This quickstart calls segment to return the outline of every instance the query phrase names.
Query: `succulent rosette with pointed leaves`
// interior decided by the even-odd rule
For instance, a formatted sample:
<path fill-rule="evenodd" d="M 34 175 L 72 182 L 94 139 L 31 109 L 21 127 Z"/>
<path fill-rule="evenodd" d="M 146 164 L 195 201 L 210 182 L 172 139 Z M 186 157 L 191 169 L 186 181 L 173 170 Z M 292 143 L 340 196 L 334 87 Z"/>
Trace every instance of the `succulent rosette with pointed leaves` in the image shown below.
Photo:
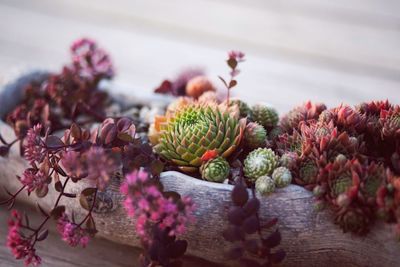
<path fill-rule="evenodd" d="M 201 158 L 206 151 L 216 149 L 218 153 L 221 157 L 226 158 L 232 154 L 239 146 L 242 140 L 246 123 L 245 119 L 241 119 L 223 109 L 214 103 L 209 104 L 201 103 L 189 103 L 178 108 L 172 113 L 168 113 L 161 119 L 156 120 L 154 128 L 159 135 L 158 141 L 154 148 L 155 152 L 169 162 L 177 166 L 181 170 L 185 172 L 193 172 L 198 170 L 202 163 Z"/>
<path fill-rule="evenodd" d="M 298 129 L 300 122 L 304 121 L 313 120 L 318 120 L 319 116 L 326 108 L 325 104 L 318 103 L 314 104 L 309 101 L 304 104 L 300 106 L 296 107 L 290 111 L 284 116 L 282 118 L 280 122 L 280 126 L 284 132 L 292 133 L 293 129 Z"/>

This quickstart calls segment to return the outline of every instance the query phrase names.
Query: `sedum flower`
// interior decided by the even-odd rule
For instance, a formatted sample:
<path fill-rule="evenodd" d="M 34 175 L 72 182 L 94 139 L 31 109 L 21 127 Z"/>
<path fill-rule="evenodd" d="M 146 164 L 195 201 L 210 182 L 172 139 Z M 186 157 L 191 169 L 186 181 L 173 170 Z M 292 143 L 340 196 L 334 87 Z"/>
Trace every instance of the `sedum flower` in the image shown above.
<path fill-rule="evenodd" d="M 57 225 L 57 229 L 58 231 L 61 235 L 62 240 L 69 244 L 70 246 L 74 247 L 79 246 L 86 247 L 90 239 L 88 232 L 79 225 L 75 223 L 70 221 L 67 215 L 64 213 L 58 220 Z"/>
<path fill-rule="evenodd" d="M 108 54 L 102 49 L 98 47 L 96 43 L 92 40 L 86 38 L 82 38 L 74 42 L 71 47 L 71 51 L 73 64 L 75 68 L 81 76 L 90 80 L 98 80 L 104 78 L 112 78 L 114 74 L 114 69 L 112 63 Z"/>
<path fill-rule="evenodd" d="M 129 216 L 136 218 L 136 228 L 137 234 L 141 237 L 142 241 L 146 243 L 150 242 L 151 238 L 150 234 L 155 226 L 163 230 L 167 230 L 170 236 L 183 234 L 186 230 L 186 225 L 194 220 L 192 214 L 194 210 L 194 205 L 191 199 L 185 196 L 176 201 L 171 198 L 166 198 L 156 185 L 147 172 L 141 170 L 135 171 L 127 175 L 125 181 L 121 186 L 121 193 L 126 196 L 124 203 L 125 208 Z"/>
<path fill-rule="evenodd" d="M 43 160 L 44 156 L 44 145 L 42 140 L 40 136 L 42 129 L 43 128 L 41 124 L 37 124 L 30 129 L 28 130 L 26 138 L 26 143 L 24 147 L 24 156 L 28 161 L 33 162 L 39 162 L 39 163 Z"/>
<path fill-rule="evenodd" d="M 32 168 L 27 168 L 29 169 L 26 169 L 21 177 L 19 177 L 20 182 L 26 187 L 29 193 L 36 190 L 37 189 L 41 190 L 39 189 L 47 188 L 48 184 L 49 176 L 42 170 L 36 170 Z"/>
<path fill-rule="evenodd" d="M 33 266 L 39 266 L 41 263 L 41 259 L 36 253 L 36 251 L 30 239 L 21 234 L 22 218 L 20 214 L 14 209 L 11 213 L 11 218 L 8 223 L 9 230 L 8 232 L 6 245 L 11 251 L 14 256 L 17 260 L 23 259 L 26 266 L 32 265 Z"/>

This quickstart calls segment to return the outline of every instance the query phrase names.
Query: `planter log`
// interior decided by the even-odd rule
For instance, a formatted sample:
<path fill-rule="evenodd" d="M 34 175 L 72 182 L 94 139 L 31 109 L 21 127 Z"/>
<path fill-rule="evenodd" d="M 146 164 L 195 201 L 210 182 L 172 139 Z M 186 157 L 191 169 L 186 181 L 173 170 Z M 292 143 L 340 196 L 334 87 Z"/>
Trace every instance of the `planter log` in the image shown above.
<path fill-rule="evenodd" d="M 260 197 L 261 203 L 260 215 L 262 219 L 278 218 L 283 240 L 281 246 L 288 253 L 283 266 L 383 266 L 400 266 L 400 243 L 394 238 L 392 226 L 378 222 L 369 234 L 364 237 L 355 236 L 348 233 L 344 234 L 339 227 L 333 224 L 332 216 L 328 210 L 317 212 L 314 208 L 314 202 L 312 194 L 303 188 L 295 185 L 291 185 L 283 189 L 279 189 L 268 197 Z M 182 195 L 190 195 L 198 207 L 195 214 L 196 222 L 189 227 L 188 231 L 184 237 L 189 241 L 189 254 L 228 266 L 232 266 L 224 260 L 223 252 L 231 245 L 223 240 L 221 233 L 226 226 L 225 218 L 231 201 L 230 194 L 233 186 L 202 181 L 177 172 L 164 172 L 161 176 L 161 181 L 167 191 L 175 191 Z M 98 193 L 101 204 L 95 214 L 99 236 L 120 243 L 138 246 L 139 240 L 135 234 L 133 222 L 127 217 L 121 204 L 123 198 L 119 191 L 120 178 L 115 177 L 105 192 Z M 0 185 L 13 192 L 20 188 L 20 183 L 16 178 L 29 164 L 21 157 L 15 145 L 7 158 L 0 158 Z M 37 72 L 26 75 L 14 82 L 2 87 L 4 92 L 0 92 L 0 113 L 1 117 L 17 103 L 21 89 L 29 80 L 43 78 L 43 72 Z M 38 199 L 33 195 L 29 198 L 25 192 L 19 196 L 19 200 L 33 205 L 37 202 L 46 209 L 51 209 L 58 194 L 52 187 L 46 199 Z M 74 210 L 78 217 L 86 214 L 80 206 L 78 199 L 68 199 L 64 198 L 61 203 Z M 0 133 L 9 141 L 14 138 L 13 130 L 4 122 L 0 120 Z M 79 193 L 85 186 L 80 183 L 76 184 L 70 183 L 67 192 Z M 6 197 L 2 190 L 0 198 Z"/>

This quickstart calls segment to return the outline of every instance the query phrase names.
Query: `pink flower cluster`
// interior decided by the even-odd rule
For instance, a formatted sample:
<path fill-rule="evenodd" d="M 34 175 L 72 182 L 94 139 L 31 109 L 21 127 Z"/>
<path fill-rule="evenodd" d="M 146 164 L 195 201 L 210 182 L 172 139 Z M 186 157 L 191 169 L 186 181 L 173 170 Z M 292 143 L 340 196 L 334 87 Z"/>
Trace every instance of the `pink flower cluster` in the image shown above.
<path fill-rule="evenodd" d="M 94 80 L 100 77 L 105 78 L 111 78 L 114 74 L 114 69 L 111 61 L 107 53 L 102 49 L 98 47 L 96 43 L 92 40 L 86 38 L 82 38 L 73 43 L 72 47 L 71 45 L 72 58 L 74 66 L 77 70 L 81 76 L 89 79 Z"/>
<path fill-rule="evenodd" d="M 43 160 L 44 156 L 43 149 L 44 151 L 44 146 L 40 136 L 42 129 L 43 128 L 41 124 L 37 124 L 28 130 L 26 138 L 26 143 L 24 147 L 24 155 L 26 159 L 32 163 L 36 161 L 36 162 L 40 162 Z"/>
<path fill-rule="evenodd" d="M 71 222 L 66 214 L 63 214 L 59 219 L 57 223 L 57 229 L 60 234 L 61 234 L 62 238 L 62 240 L 69 244 L 70 246 L 75 247 L 79 245 L 83 246 L 81 247 L 86 247 L 90 239 L 88 234 L 86 230 L 82 228 L 81 227 L 81 226 L 73 222 Z"/>
<path fill-rule="evenodd" d="M 61 162 L 63 166 L 69 175 L 75 178 L 86 178 L 92 181 L 100 190 L 104 190 L 108 183 L 111 177 L 118 169 L 118 165 L 106 152 L 103 148 L 99 147 L 91 147 L 88 151 L 81 153 L 69 151 L 63 154 Z"/>
<path fill-rule="evenodd" d="M 193 221 L 194 204 L 189 197 L 183 197 L 177 201 L 171 198 L 166 198 L 155 184 L 150 178 L 147 172 L 140 170 L 127 175 L 125 181 L 121 187 L 121 191 L 126 197 L 124 204 L 129 216 L 136 217 L 136 229 L 138 234 L 144 242 L 150 242 L 149 233 L 153 225 L 157 225 L 161 229 L 169 229 L 169 235 L 179 235 L 185 232 L 187 224 Z"/>
<path fill-rule="evenodd" d="M 9 247 L 12 253 L 16 259 L 23 259 L 26 266 L 30 265 L 37 266 L 41 264 L 41 259 L 36 253 L 36 251 L 31 243 L 31 239 L 24 237 L 21 233 L 22 219 L 20 214 L 14 209 L 11 214 L 12 218 L 8 221 L 9 230 L 7 238 L 7 247 Z"/>
<path fill-rule="evenodd" d="M 240 62 L 244 61 L 245 54 L 243 52 L 239 51 L 237 51 L 233 50 L 228 53 L 229 60 L 230 59 L 234 59 L 238 62 Z"/>
<path fill-rule="evenodd" d="M 47 182 L 48 176 L 41 170 L 36 170 L 32 168 L 29 168 L 24 171 L 23 175 L 19 178 L 21 183 L 26 187 L 29 193 L 37 189 L 40 189 L 46 186 L 47 186 Z"/>

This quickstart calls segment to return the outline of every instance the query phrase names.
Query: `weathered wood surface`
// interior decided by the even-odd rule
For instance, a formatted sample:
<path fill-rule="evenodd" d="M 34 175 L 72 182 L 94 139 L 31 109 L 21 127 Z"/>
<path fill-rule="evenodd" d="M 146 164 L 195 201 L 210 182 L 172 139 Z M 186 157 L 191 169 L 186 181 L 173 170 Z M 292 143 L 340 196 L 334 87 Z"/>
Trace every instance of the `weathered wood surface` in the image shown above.
<path fill-rule="evenodd" d="M 64 242 L 60 238 L 59 234 L 55 232 L 55 225 L 50 223 L 50 233 L 46 241 L 38 243 L 37 249 L 40 256 L 42 255 L 43 267 L 90 267 L 94 266 L 99 267 L 133 267 L 138 266 L 138 259 L 141 252 L 140 249 L 131 246 L 115 243 L 105 239 L 98 238 L 90 241 L 89 245 L 85 248 L 74 248 L 70 247 Z M 3 245 L 5 239 L 7 234 L 7 220 L 9 213 L 6 209 L 0 208 L 0 238 L 2 245 L 0 245 L 0 267 L 22 267 L 25 265 L 20 261 L 16 261 L 7 247 Z M 201 259 L 188 256 L 184 256 L 184 260 L 185 266 L 196 267 L 217 267 L 217 265 Z M 17 205 L 16 209 L 29 212 L 31 222 L 36 225 L 40 223 L 42 219 L 40 215 L 36 210 L 29 206 Z"/>
<path fill-rule="evenodd" d="M 0 0 L 0 72 L 7 72 L 15 67 L 31 66 L 54 70 L 59 70 L 61 64 L 68 62 L 68 46 L 76 37 L 87 36 L 95 38 L 110 52 L 117 68 L 116 82 L 122 86 L 118 89 L 128 95 L 147 94 L 165 77 L 172 76 L 185 66 L 204 66 L 219 86 L 216 76 L 228 73 L 224 61 L 228 49 L 240 49 L 247 53 L 248 59 L 243 65 L 238 87 L 232 92 L 251 102 L 262 101 L 270 103 L 281 112 L 285 112 L 291 107 L 309 99 L 326 102 L 330 106 L 343 102 L 353 104 L 366 100 L 387 98 L 396 103 L 400 103 L 400 69 L 398 48 L 400 44 L 400 29 L 399 4 L 397 0 L 381 1 L 371 0 L 327 1 L 305 0 L 288 1 L 276 0 L 251 0 L 247 1 L 221 0 L 158 0 L 142 1 L 120 0 L 111 1 L 49 0 L 34 1 L 28 0 Z"/>
<path fill-rule="evenodd" d="M 282 247 L 287 251 L 288 255 L 284 265 L 289 266 L 319 266 L 323 265 L 332 266 L 400 266 L 400 245 L 395 239 L 389 225 L 378 225 L 368 236 L 361 238 L 342 233 L 340 229 L 332 223 L 332 219 L 328 211 L 317 213 L 314 209 L 314 203 L 312 194 L 299 186 L 292 185 L 280 190 L 268 197 L 261 197 L 261 208 L 260 217 L 264 220 L 276 217 L 280 219 L 279 226 L 283 236 Z M 189 254 L 219 263 L 226 263 L 223 257 L 223 251 L 229 247 L 228 243 L 223 240 L 221 233 L 226 226 L 226 214 L 230 204 L 230 193 L 233 186 L 207 182 L 192 178 L 177 172 L 164 172 L 161 178 L 162 183 L 167 191 L 175 191 L 183 195 L 191 196 L 198 207 L 196 214 L 196 222 L 190 226 L 185 237 L 190 241 Z M 127 218 L 121 203 L 123 199 L 118 190 L 119 186 L 117 182 L 101 195 L 108 202 L 113 204 L 107 213 L 97 213 L 95 217 L 100 236 L 119 243 L 137 246 L 140 242 L 135 234 L 133 222 Z M 0 184 L 7 187 L 12 192 L 18 190 L 21 185 L 15 177 L 16 174 L 20 175 L 28 164 L 19 155 L 18 149 L 14 147 L 8 158 L 0 158 Z M 28 197 L 24 191 L 19 200 L 32 204 L 38 202 L 46 209 L 51 209 L 58 194 L 55 190 L 50 190 L 49 195 L 44 199 L 38 199 L 33 196 Z M 77 199 L 64 198 L 60 203 L 75 211 L 78 218 L 86 215 L 85 211 L 81 209 Z M 14 137 L 12 129 L 0 120 L 0 133 L 10 142 Z M 81 183 L 68 185 L 67 192 L 78 193 L 86 186 Z"/>

